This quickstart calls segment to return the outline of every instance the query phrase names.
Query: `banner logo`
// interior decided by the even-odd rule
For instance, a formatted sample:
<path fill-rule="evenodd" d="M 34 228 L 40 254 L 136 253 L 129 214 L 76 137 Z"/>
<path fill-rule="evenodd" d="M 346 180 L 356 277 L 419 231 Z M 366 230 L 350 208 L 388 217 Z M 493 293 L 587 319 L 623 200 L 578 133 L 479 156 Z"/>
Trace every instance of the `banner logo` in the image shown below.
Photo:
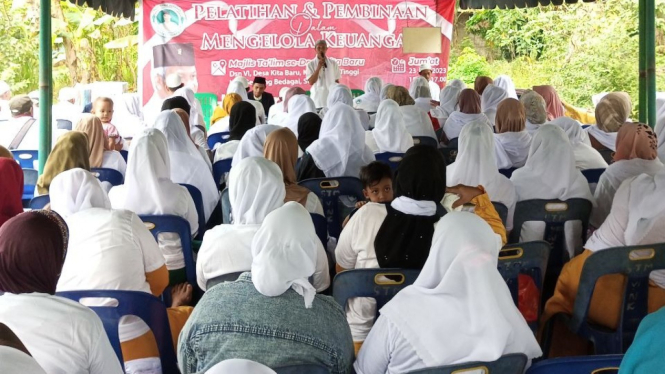
<path fill-rule="evenodd" d="M 186 18 L 185 14 L 181 8 L 174 4 L 167 3 L 165 4 L 160 4 L 154 7 L 150 15 L 150 20 L 153 30 L 159 35 L 165 38 L 170 38 L 178 36 L 184 31 Z"/>

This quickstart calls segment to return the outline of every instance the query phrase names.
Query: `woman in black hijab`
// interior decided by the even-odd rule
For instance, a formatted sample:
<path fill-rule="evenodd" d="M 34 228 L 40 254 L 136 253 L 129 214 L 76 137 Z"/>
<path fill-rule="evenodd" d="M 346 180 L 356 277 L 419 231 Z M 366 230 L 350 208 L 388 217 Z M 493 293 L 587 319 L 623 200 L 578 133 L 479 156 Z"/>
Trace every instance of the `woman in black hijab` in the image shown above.
<path fill-rule="evenodd" d="M 306 113 L 301 116 L 298 121 L 298 142 L 300 149 L 304 152 L 311 143 L 318 139 L 322 121 L 321 117 L 318 114 L 309 112 L 311 113 Z"/>
<path fill-rule="evenodd" d="M 175 96 L 164 100 L 161 111 L 176 109 L 183 109 L 190 116 L 191 107 L 187 100 L 183 97 L 179 96 Z"/>
<path fill-rule="evenodd" d="M 256 110 L 252 104 L 244 100 L 233 105 L 231 109 L 229 123 L 229 129 L 230 135 L 229 140 L 241 140 L 245 133 L 256 125 Z"/>

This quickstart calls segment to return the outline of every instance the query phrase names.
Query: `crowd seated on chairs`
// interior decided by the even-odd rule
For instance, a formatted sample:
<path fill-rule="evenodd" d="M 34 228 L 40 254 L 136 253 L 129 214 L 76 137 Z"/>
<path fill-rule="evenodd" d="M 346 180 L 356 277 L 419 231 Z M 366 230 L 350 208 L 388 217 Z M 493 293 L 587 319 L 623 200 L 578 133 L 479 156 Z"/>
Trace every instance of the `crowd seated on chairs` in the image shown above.
<path fill-rule="evenodd" d="M 665 168 L 659 156 L 659 136 L 665 136 L 665 101 L 659 101 L 657 129 L 627 120 L 633 108 L 626 93 L 606 95 L 595 108 L 596 124 L 585 128 L 569 116 L 553 86 L 537 86 L 518 95 L 510 76 L 478 77 L 471 88 L 454 79 L 433 99 L 426 77 L 415 78 L 409 89 L 369 77 L 364 92 L 339 84 L 330 87 L 326 98 L 315 92 L 321 110 L 300 86 L 283 90 L 273 112 L 246 95 L 247 82 L 237 78 L 230 85 L 220 108 L 203 110 L 192 90 L 179 84 L 147 124 L 136 120 L 124 140 L 101 110 L 92 115 L 72 115 L 74 127 L 61 130 L 39 176 L 39 151 L 10 146 L 15 135 L 0 127 L 0 153 L 0 372 L 14 373 L 337 373 L 454 373 L 475 370 L 499 374 L 590 373 L 599 368 L 637 374 L 663 371 L 659 351 L 665 326 Z"/>

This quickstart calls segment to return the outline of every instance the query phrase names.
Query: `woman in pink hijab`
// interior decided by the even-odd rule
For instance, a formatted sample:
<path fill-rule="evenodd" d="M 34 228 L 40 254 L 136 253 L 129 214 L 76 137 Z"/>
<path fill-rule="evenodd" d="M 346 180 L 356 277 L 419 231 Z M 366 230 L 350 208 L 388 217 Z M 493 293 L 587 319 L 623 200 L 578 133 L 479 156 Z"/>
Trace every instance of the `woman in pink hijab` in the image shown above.
<path fill-rule="evenodd" d="M 539 94 L 545 99 L 548 116 L 548 121 L 551 121 L 557 118 L 565 116 L 565 110 L 562 102 L 556 91 L 553 86 L 549 85 L 543 85 L 541 86 L 533 86 L 533 90 Z"/>

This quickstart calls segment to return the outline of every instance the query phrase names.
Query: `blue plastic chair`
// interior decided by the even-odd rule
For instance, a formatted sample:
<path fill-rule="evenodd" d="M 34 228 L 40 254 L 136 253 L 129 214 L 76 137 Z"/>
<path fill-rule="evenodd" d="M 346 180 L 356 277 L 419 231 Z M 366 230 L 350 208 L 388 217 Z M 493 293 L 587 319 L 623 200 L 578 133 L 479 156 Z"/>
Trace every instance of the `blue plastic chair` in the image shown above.
<path fill-rule="evenodd" d="M 113 169 L 105 168 L 91 168 L 91 173 L 101 181 L 110 183 L 113 186 L 118 186 L 124 184 L 124 178 L 122 174 L 118 171 Z"/>
<path fill-rule="evenodd" d="M 209 147 L 212 151 L 217 143 L 222 143 L 222 144 L 227 142 L 229 137 L 230 137 L 230 133 L 228 132 L 222 132 L 220 133 L 216 133 L 209 135 L 207 141 Z"/>
<path fill-rule="evenodd" d="M 215 182 L 218 187 L 225 183 L 224 176 L 230 172 L 232 164 L 232 158 L 228 158 L 230 159 L 225 159 L 217 161 L 213 164 L 213 174 Z"/>
<path fill-rule="evenodd" d="M 503 223 L 504 227 L 507 225 L 508 213 L 508 209 L 504 204 L 497 202 L 492 202 L 493 205 Z"/>
<path fill-rule="evenodd" d="M 401 290 L 406 287 L 413 284 L 421 271 L 414 269 L 374 268 L 372 269 L 358 269 L 343 271 L 335 276 L 333 282 L 333 297 L 344 309 L 347 303 L 350 298 L 361 297 L 366 297 L 376 299 L 376 313 Z M 384 280 L 386 276 L 390 277 L 401 278 L 396 281 Z"/>
<path fill-rule="evenodd" d="M 38 154 L 38 150 L 12 150 L 13 158 L 20 164 L 21 168 L 28 169 L 37 169 Z"/>
<path fill-rule="evenodd" d="M 221 198 L 221 206 L 223 218 L 223 223 L 226 224 L 231 224 L 231 208 L 228 188 L 226 188 L 222 191 Z"/>
<path fill-rule="evenodd" d="M 24 182 L 24 186 L 22 198 L 22 202 L 24 207 L 28 204 L 34 196 L 37 180 L 38 182 L 38 171 L 34 169 L 30 168 L 24 168 L 23 171 Z"/>
<path fill-rule="evenodd" d="M 121 150 L 119 151 L 121 155 L 125 161 L 126 163 L 128 160 L 128 151 L 126 150 Z"/>
<path fill-rule="evenodd" d="M 498 270 L 506 282 L 516 306 L 518 306 L 518 275 L 523 274 L 530 276 L 534 281 L 542 297 L 543 285 L 547 267 L 550 250 L 549 244 L 544 241 L 529 242 L 514 244 L 505 246 L 499 253 Z M 538 321 L 529 324 L 534 332 L 538 326 Z M 539 304 L 539 309 L 538 314 L 539 320 L 542 311 Z"/>
<path fill-rule="evenodd" d="M 383 162 L 389 165 L 394 172 L 398 167 L 404 156 L 404 153 L 399 153 L 385 152 L 383 153 L 379 153 L 375 154 L 376 160 Z"/>
<path fill-rule="evenodd" d="M 347 196 L 354 198 L 358 201 L 364 200 L 362 184 L 358 178 L 352 177 L 338 177 L 336 178 L 320 178 L 310 179 L 299 182 L 299 185 L 306 187 L 317 195 L 321 200 L 326 218 L 328 222 L 328 232 L 331 237 L 339 238 L 341 231 L 343 221 L 346 215 L 341 206 L 342 204 L 340 200 L 340 196 Z M 351 211 L 355 207 L 348 207 Z"/>
<path fill-rule="evenodd" d="M 580 172 L 584 175 L 587 180 L 589 184 L 596 184 L 598 183 L 601 176 L 605 171 L 607 169 L 603 168 L 599 168 L 597 169 L 591 169 L 583 170 Z"/>
<path fill-rule="evenodd" d="M 299 365 L 294 365 L 281 367 L 272 369 L 278 374 L 329 374 L 330 372 L 326 367 L 318 365 L 310 364 L 303 364 Z"/>
<path fill-rule="evenodd" d="M 78 291 L 58 292 L 57 295 L 77 302 L 84 298 L 112 298 L 118 301 L 118 306 L 89 306 L 101 319 L 110 342 L 120 362 L 124 362 L 120 345 L 118 327 L 121 317 L 131 315 L 139 317 L 149 326 L 155 337 L 160 357 L 163 374 L 175 374 L 180 373 L 177 366 L 177 360 L 173 345 L 168 317 L 164 304 L 158 299 L 148 293 L 135 291 L 99 290 L 90 290 L 86 291 Z"/>
<path fill-rule="evenodd" d="M 665 269 L 665 243 L 659 244 L 612 248 L 596 252 L 587 258 L 583 267 L 572 316 L 559 314 L 558 317 L 565 321 L 572 332 L 594 343 L 595 354 L 620 354 L 625 352 L 633 341 L 639 324 L 648 313 L 649 276 L 652 271 Z M 627 278 L 624 285 L 623 299 L 619 323 L 616 330 L 590 323 L 587 318 L 595 286 L 599 278 L 609 274 L 622 274 Z"/>
<path fill-rule="evenodd" d="M 314 226 L 317 235 L 321 241 L 324 248 L 328 247 L 327 246 L 327 221 L 325 217 L 320 215 L 321 214 L 310 213 Z"/>
<path fill-rule="evenodd" d="M 423 369 L 407 372 L 407 374 L 453 374 L 476 373 L 480 372 L 484 374 L 522 374 L 528 361 L 527 355 L 515 353 L 502 356 L 498 360 L 491 362 L 474 362 Z"/>
<path fill-rule="evenodd" d="M 187 189 L 194 202 L 197 211 L 199 228 L 195 239 L 202 240 L 206 229 L 205 211 L 204 211 L 202 194 L 197 188 L 191 185 L 187 184 L 179 184 Z"/>
<path fill-rule="evenodd" d="M 431 146 L 435 148 L 439 148 L 439 144 L 437 140 L 428 136 L 415 136 L 413 137 L 414 145 L 422 144 Z"/>
<path fill-rule="evenodd" d="M 589 356 L 571 357 L 557 358 L 545 360 L 536 363 L 527 370 L 527 374 L 617 374 L 623 357 L 623 355 L 598 355 L 596 356 Z"/>
<path fill-rule="evenodd" d="M 33 210 L 42 209 L 48 204 L 50 203 L 50 196 L 48 195 L 40 195 L 42 196 L 38 196 L 31 199 L 29 204 L 29 208 Z"/>
<path fill-rule="evenodd" d="M 196 270 L 191 240 L 192 237 L 189 223 L 181 217 L 173 215 L 140 215 L 140 217 L 157 242 L 159 233 L 176 233 L 180 238 L 184 259 L 187 282 L 192 285 L 195 295 L 203 295 L 197 283 Z"/>
<path fill-rule="evenodd" d="M 458 154 L 458 150 L 457 148 L 449 147 L 444 147 L 440 148 L 440 150 L 445 160 L 447 165 L 454 163 Z"/>
<path fill-rule="evenodd" d="M 517 170 L 517 168 L 511 168 L 507 169 L 499 169 L 499 173 L 500 173 L 508 178 L 511 178 L 512 175 L 515 170 Z"/>

